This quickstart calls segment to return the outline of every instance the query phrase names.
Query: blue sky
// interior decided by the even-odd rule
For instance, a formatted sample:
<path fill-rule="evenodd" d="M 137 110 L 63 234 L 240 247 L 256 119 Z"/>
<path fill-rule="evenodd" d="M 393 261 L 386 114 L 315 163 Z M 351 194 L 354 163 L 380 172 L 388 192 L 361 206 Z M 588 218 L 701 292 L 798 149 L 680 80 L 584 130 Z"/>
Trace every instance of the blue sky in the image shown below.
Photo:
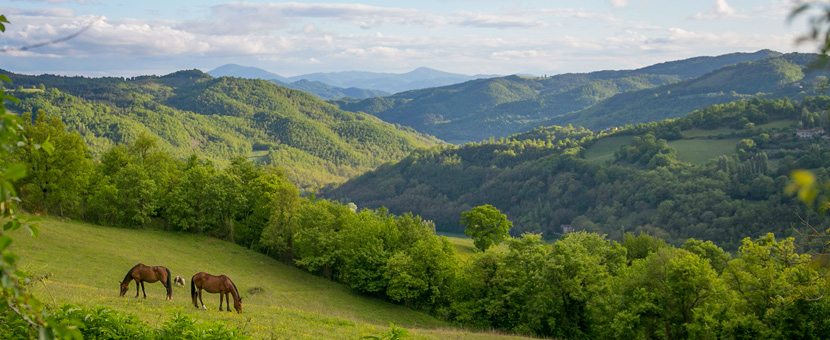
<path fill-rule="evenodd" d="M 552 74 L 642 67 L 661 62 L 700 56 L 771 49 L 782 52 L 814 52 L 815 45 L 794 43 L 797 34 L 807 30 L 805 21 L 785 22 L 794 0 L 631 0 L 535 1 L 447 0 L 328 2 L 295 1 L 291 2 L 248 1 L 242 2 L 176 0 L 115 1 L 105 0 L 5 0 L 0 10 L 11 23 L 0 37 L 0 68 L 16 73 L 98 76 L 127 76 L 170 73 L 177 70 L 197 68 L 206 71 L 228 63 L 259 67 L 284 76 L 350 70 L 403 73 L 422 66 L 463 74 Z M 74 33 L 91 24 L 90 28 L 74 39 L 22 52 L 14 48 L 61 38 Z"/>

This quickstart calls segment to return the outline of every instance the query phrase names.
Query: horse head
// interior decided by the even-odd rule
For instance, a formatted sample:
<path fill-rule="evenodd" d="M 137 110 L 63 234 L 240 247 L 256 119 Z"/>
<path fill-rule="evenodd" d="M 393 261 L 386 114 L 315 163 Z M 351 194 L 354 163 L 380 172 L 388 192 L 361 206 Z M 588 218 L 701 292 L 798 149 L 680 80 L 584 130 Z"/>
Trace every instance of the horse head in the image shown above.
<path fill-rule="evenodd" d="M 242 304 L 241 302 L 242 300 L 241 296 L 238 300 L 234 301 L 234 306 L 235 310 L 239 313 L 242 313 Z"/>
<path fill-rule="evenodd" d="M 120 284 L 120 292 L 119 296 L 123 297 L 125 295 L 129 288 L 129 282 L 127 281 L 126 281 L 118 283 Z"/>

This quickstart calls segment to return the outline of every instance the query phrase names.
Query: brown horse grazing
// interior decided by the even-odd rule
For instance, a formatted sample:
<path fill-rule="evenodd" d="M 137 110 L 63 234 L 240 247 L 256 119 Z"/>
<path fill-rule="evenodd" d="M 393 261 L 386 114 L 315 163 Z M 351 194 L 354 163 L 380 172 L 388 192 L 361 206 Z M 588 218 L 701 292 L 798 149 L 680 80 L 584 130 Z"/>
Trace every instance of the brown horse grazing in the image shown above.
<path fill-rule="evenodd" d="M 192 301 L 195 307 L 199 308 L 197 301 L 201 303 L 203 309 L 206 309 L 202 300 L 202 290 L 212 293 L 220 293 L 220 304 L 219 311 L 222 311 L 223 297 L 226 302 L 227 311 L 230 312 L 230 299 L 227 294 L 232 294 L 234 301 L 234 308 L 238 313 L 242 313 L 242 307 L 241 298 L 235 285 L 230 278 L 224 275 L 216 276 L 203 272 L 194 275 L 191 279 L 191 291 Z"/>
<path fill-rule="evenodd" d="M 120 284 L 120 296 L 124 296 L 128 290 L 130 281 L 135 279 L 136 283 L 136 299 L 139 295 L 139 285 L 144 295 L 145 300 L 146 298 L 146 293 L 144 287 L 144 282 L 153 283 L 160 281 L 165 287 L 167 291 L 167 300 L 172 300 L 172 292 L 171 277 L 169 269 L 161 266 L 146 266 L 140 263 L 129 270 Z"/>
<path fill-rule="evenodd" d="M 183 286 L 185 285 L 185 281 L 184 278 L 180 277 L 181 276 L 176 276 L 174 279 L 174 283 L 179 286 Z"/>

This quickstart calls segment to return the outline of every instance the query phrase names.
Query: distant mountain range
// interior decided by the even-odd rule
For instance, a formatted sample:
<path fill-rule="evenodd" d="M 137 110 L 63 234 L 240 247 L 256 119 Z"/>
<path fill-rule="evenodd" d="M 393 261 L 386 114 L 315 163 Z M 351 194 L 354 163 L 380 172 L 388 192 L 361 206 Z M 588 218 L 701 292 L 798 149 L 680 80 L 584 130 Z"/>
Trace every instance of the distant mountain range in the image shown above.
<path fill-rule="evenodd" d="M 633 70 L 562 74 L 549 77 L 528 77 L 512 76 L 475 80 L 453 85 L 402 92 L 388 97 L 329 101 L 348 111 L 371 113 L 388 122 L 404 125 L 453 143 L 459 143 L 504 137 L 540 126 L 572 124 L 594 129 L 679 117 L 710 105 L 751 97 L 774 98 L 803 96 L 804 85 L 810 85 L 819 73 L 807 73 L 807 66 L 815 56 L 804 54 L 783 54 L 769 50 L 762 50 L 752 53 L 736 53 L 710 57 L 699 57 L 663 63 Z"/>
<path fill-rule="evenodd" d="M 250 79 L 261 79 L 271 81 L 283 86 L 306 91 L 323 99 L 335 99 L 345 97 L 351 97 L 360 99 L 387 95 L 404 91 L 449 85 L 476 79 L 499 77 L 499 75 L 467 75 L 445 72 L 423 67 L 403 74 L 356 71 L 317 73 L 286 77 L 255 67 L 250 67 L 233 64 L 226 64 L 206 73 L 216 77 L 229 76 Z"/>
<path fill-rule="evenodd" d="M 208 72 L 212 76 L 219 77 L 227 76 L 248 79 L 260 79 L 269 81 L 278 85 L 306 92 L 324 100 L 346 98 L 362 99 L 376 97 L 389 96 L 390 92 L 353 87 L 346 88 L 334 86 L 318 81 L 311 81 L 304 79 L 293 81 L 292 80 L 256 67 L 250 67 L 233 64 L 227 64 Z"/>

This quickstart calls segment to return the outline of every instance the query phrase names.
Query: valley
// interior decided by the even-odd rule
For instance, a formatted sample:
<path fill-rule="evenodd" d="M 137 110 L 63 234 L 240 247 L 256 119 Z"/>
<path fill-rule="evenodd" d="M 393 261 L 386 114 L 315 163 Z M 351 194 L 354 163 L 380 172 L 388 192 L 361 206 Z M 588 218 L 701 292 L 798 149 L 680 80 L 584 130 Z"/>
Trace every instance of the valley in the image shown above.
<path fill-rule="evenodd" d="M 245 338 L 356 338 L 402 327 L 415 339 L 476 339 L 538 337 L 579 338 L 648 332 L 657 324 L 681 335 L 698 320 L 681 321 L 682 309 L 671 309 L 663 316 L 639 312 L 650 303 L 673 305 L 678 295 L 660 293 L 681 282 L 695 281 L 694 291 L 712 294 L 698 300 L 702 307 L 724 309 L 730 316 L 714 316 L 728 333 L 745 326 L 728 324 L 734 315 L 753 320 L 753 331 L 771 335 L 803 324 L 783 322 L 804 310 L 783 303 L 760 308 L 757 299 L 736 293 L 749 288 L 737 276 L 754 275 L 749 263 L 779 248 L 810 281 L 802 292 L 788 288 L 801 284 L 786 276 L 787 265 L 769 257 L 767 272 L 794 302 L 815 298 L 825 281 L 807 255 L 794 253 L 792 243 L 805 241 L 794 223 L 825 224 L 828 218 L 790 193 L 792 171 L 808 168 L 814 181 L 826 181 L 830 148 L 823 132 L 830 130 L 830 97 L 820 95 L 821 74 L 807 72 L 807 57 L 763 51 L 657 65 L 637 70 L 560 75 L 542 79 L 516 76 L 492 78 L 368 99 L 324 102 L 306 93 L 261 80 L 211 76 L 196 70 L 125 79 L 9 74 L 19 87 L 5 90 L 19 99 L 6 106 L 21 118 L 22 134 L 39 144 L 17 149 L 6 158 L 28 169 L 17 181 L 21 208 L 46 216 L 36 240 L 17 230 L 10 251 L 22 256 L 19 265 L 40 282 L 27 289 L 53 310 L 92 310 L 136 317 L 145 334 L 163 332 L 173 321 L 200 320 L 189 327 L 217 327 Z M 175 302 L 116 297 L 114 281 L 136 262 L 164 264 L 177 273 L 216 272 L 234 277 L 245 302 L 245 314 L 216 314 L 214 300 L 205 312 L 190 307 L 185 289 L 174 287 Z M 511 221 L 507 239 L 488 249 L 476 249 L 458 217 L 486 204 Z M 461 112 L 473 101 L 484 111 L 455 120 L 433 115 L 451 130 L 490 136 L 458 146 L 429 135 L 436 131 L 392 121 L 395 115 L 418 121 L 416 111 Z M 542 93 L 561 114 L 533 109 Z M 653 301 L 629 299 L 637 288 L 649 290 Z M 536 115 L 492 115 L 505 107 Z M 752 87 L 724 80 L 746 76 Z M 538 124 L 573 118 L 566 126 Z M 153 297 L 161 297 L 161 286 L 149 284 Z M 665 276 L 650 286 L 652 272 Z M 587 310 L 586 314 L 567 314 L 573 308 Z M 44 146 L 54 150 L 45 155 L 35 150 Z M 644 323 L 624 321 L 636 314 Z M 376 117 L 355 108 L 373 108 Z M 456 133 L 459 142 L 473 137 Z M 393 111 L 406 105 L 415 111 Z"/>

